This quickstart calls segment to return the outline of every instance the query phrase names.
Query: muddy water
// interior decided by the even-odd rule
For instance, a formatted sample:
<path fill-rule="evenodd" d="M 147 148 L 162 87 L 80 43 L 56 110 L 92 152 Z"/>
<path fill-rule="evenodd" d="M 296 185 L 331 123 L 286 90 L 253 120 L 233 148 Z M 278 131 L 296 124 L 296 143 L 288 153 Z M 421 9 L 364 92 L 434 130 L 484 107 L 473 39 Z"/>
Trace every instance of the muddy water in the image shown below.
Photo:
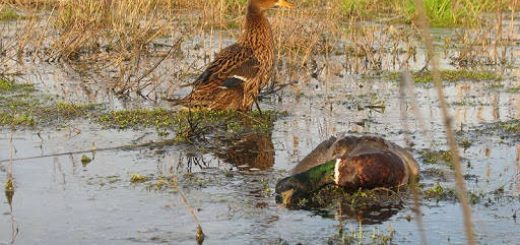
<path fill-rule="evenodd" d="M 243 166 L 215 154 L 196 154 L 186 145 L 88 152 L 17 161 L 12 164 L 16 190 L 11 206 L 3 196 L 0 206 L 0 244 L 9 244 L 12 240 L 17 244 L 114 244 L 149 243 L 194 244 L 196 223 L 188 209 L 197 209 L 197 217 L 206 235 L 205 244 L 321 244 L 331 241 L 335 242 L 342 226 L 345 234 L 364 233 L 364 241 L 370 244 L 373 233 L 388 234 L 393 230 L 395 243 L 415 244 L 419 242 L 418 230 L 410 206 L 410 200 L 404 200 L 404 207 L 361 227 L 358 219 L 345 214 L 339 209 L 320 212 L 287 209 L 276 204 L 273 192 L 276 181 L 317 145 L 331 135 L 342 132 L 354 134 L 378 134 L 404 146 L 409 139 L 424 173 L 439 171 L 445 173 L 442 177 L 425 173 L 420 182 L 427 188 L 439 183 L 448 189 L 454 186 L 452 170 L 446 166 L 425 163 L 418 152 L 423 149 L 445 149 L 445 137 L 435 91 L 431 85 L 417 85 L 414 91 L 408 91 L 405 106 L 399 96 L 399 84 L 384 77 L 366 78 L 341 72 L 341 76 L 329 75 L 297 84 L 298 89 L 289 87 L 262 100 L 261 107 L 288 112 L 276 121 L 272 135 L 261 140 L 273 144 L 274 162 L 253 161 Z M 464 81 L 444 84 L 456 128 L 465 132 L 472 145 L 462 153 L 469 191 L 483 197 L 472 207 L 478 242 L 485 244 L 516 244 L 520 239 L 520 223 L 514 217 L 520 215 L 520 168 L 518 140 L 498 130 L 489 129 L 481 135 L 470 134 L 492 123 L 520 118 L 520 95 L 507 89 L 520 86 L 520 81 L 513 70 L 499 86 L 491 82 Z M 16 158 L 104 148 L 130 144 L 164 140 L 173 136 L 160 136 L 153 130 L 108 130 L 86 120 L 75 120 L 60 128 L 25 129 L 12 132 L 3 128 L 0 135 L 0 159 L 8 159 L 11 147 Z M 120 100 L 97 83 L 87 83 L 70 77 L 66 69 L 43 66 L 27 74 L 22 80 L 34 82 L 40 90 L 58 95 L 67 101 L 106 103 L 113 109 L 133 107 L 146 102 Z M 424 199 L 421 205 L 428 241 L 432 244 L 463 244 L 465 240 L 460 206 L 457 201 Z M 174 178 L 176 187 L 157 188 L 153 184 L 162 178 Z M 131 183 L 131 176 L 137 173 L 151 179 L 144 183 Z M 7 163 L 2 164 L 0 182 L 5 183 Z M 82 154 L 92 158 L 92 163 L 81 164 Z M 186 195 L 192 208 L 182 201 L 179 190 Z M 407 111 L 407 127 L 401 115 L 402 109 Z M 420 113 L 423 124 L 414 110 L 415 106 Z M 389 210 L 372 210 L 383 213 Z"/>

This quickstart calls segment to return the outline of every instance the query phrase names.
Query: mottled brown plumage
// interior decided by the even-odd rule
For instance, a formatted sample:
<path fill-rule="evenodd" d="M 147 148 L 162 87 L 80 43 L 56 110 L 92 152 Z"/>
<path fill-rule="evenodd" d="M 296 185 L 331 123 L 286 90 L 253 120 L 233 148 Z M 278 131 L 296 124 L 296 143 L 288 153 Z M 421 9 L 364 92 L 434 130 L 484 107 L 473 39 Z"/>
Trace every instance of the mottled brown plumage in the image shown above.
<path fill-rule="evenodd" d="M 263 170 L 271 168 L 274 163 L 274 148 L 271 137 L 271 134 L 255 133 L 240 136 L 240 138 L 225 142 L 221 142 L 222 151 L 215 152 L 215 155 L 227 162 L 242 168 L 255 168 Z"/>
<path fill-rule="evenodd" d="M 265 16 L 265 11 L 275 6 L 292 8 L 293 4 L 286 2 L 286 0 L 250 0 L 248 5 L 246 18 L 245 29 L 237 43 L 223 49 L 216 55 L 215 60 L 211 62 L 203 73 L 193 83 L 193 89 L 191 93 L 180 101 L 181 103 L 189 107 L 209 109 L 210 110 L 221 110 L 228 109 L 246 111 L 251 109 L 253 103 L 263 87 L 268 83 L 272 73 L 274 58 L 274 48 L 271 28 L 268 20 Z"/>

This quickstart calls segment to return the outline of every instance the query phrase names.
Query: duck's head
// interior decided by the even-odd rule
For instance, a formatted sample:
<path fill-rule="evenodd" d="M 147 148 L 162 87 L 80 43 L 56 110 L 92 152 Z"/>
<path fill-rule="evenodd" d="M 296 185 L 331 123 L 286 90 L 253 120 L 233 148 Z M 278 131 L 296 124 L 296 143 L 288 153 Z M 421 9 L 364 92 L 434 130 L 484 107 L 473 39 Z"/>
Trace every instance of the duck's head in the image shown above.
<path fill-rule="evenodd" d="M 250 0 L 249 5 L 261 11 L 265 11 L 271 8 L 277 7 L 288 8 L 294 8 L 295 4 L 292 3 L 285 0 Z"/>

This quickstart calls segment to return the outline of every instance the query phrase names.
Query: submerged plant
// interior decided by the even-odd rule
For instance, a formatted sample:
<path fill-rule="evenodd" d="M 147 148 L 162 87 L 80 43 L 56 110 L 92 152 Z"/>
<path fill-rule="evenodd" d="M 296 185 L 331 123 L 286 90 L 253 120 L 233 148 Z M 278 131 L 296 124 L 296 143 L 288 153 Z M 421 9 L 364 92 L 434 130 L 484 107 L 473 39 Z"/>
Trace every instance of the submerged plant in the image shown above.
<path fill-rule="evenodd" d="M 470 81 L 502 81 L 503 77 L 495 72 L 485 71 L 477 71 L 462 69 L 458 70 L 441 70 L 440 72 L 441 80 L 447 82 Z M 421 71 L 412 73 L 413 80 L 417 83 L 429 83 L 433 82 L 433 77 L 432 73 L 428 71 L 424 72 Z M 400 73 L 390 73 L 390 79 L 397 81 L 400 79 Z"/>
<path fill-rule="evenodd" d="M 14 195 L 14 186 L 13 179 L 12 177 L 8 177 L 5 184 L 5 188 L 4 190 L 7 200 L 10 205 L 12 204 L 12 200 Z"/>
<path fill-rule="evenodd" d="M 91 158 L 86 155 L 82 155 L 81 158 L 81 160 L 80 160 L 84 168 L 85 167 L 93 160 Z"/>
<path fill-rule="evenodd" d="M 149 180 L 149 177 L 141 175 L 142 174 L 136 173 L 132 173 L 130 177 L 130 182 L 134 184 L 139 183 L 145 182 Z"/>

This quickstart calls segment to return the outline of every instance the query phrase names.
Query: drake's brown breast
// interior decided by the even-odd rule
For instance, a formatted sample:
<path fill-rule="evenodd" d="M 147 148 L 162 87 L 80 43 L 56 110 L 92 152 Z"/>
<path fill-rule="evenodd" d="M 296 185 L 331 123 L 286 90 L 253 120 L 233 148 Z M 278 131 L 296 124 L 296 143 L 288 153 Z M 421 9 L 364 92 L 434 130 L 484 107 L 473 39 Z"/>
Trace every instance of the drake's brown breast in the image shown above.
<path fill-rule="evenodd" d="M 392 187 L 401 185 L 406 176 L 405 164 L 402 159 L 391 151 L 382 151 L 354 156 L 344 159 L 338 169 L 339 173 L 338 184 L 349 189 L 385 187 Z"/>

